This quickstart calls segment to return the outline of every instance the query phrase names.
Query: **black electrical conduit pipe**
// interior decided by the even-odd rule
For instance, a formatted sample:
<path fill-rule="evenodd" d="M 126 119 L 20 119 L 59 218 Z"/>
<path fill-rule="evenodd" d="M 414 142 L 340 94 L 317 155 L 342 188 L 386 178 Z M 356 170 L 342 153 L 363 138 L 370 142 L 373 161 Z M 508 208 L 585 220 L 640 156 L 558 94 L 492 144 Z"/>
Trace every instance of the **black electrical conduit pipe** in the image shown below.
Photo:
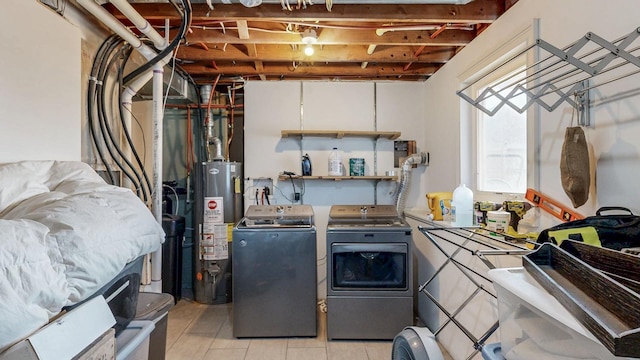
<path fill-rule="evenodd" d="M 152 59 L 136 69 L 124 77 L 124 84 L 128 84 L 133 79 L 145 72 L 161 60 L 167 57 L 175 49 L 185 36 L 188 28 L 191 24 L 192 10 L 190 0 L 180 0 L 184 9 L 184 13 L 172 0 L 171 2 L 179 13 L 182 15 L 182 22 L 177 36 L 173 40 L 170 45 L 161 51 Z"/>
<path fill-rule="evenodd" d="M 145 203 L 148 199 L 148 195 L 144 187 L 139 173 L 135 171 L 133 164 L 128 160 L 126 156 L 118 145 L 118 141 L 114 135 L 109 122 L 109 115 L 106 110 L 106 104 L 113 104 L 113 99 L 109 98 L 107 94 L 113 94 L 113 90 L 104 88 L 111 69 L 116 69 L 118 76 L 118 80 L 115 84 L 120 85 L 120 80 L 122 73 L 122 67 L 132 50 L 130 46 L 121 41 L 118 51 L 114 54 L 110 54 L 110 58 L 103 59 L 109 61 L 104 68 L 103 81 L 103 86 L 99 88 L 98 96 L 101 100 L 99 104 L 100 113 L 99 118 L 101 126 L 102 135 L 108 150 L 113 159 L 126 177 L 133 183 L 139 197 L 141 192 Z M 128 169 L 134 170 L 135 180 Z M 119 85 L 116 93 L 120 93 Z M 114 154 L 112 149 L 114 149 L 118 156 Z M 123 160 L 127 167 L 122 164 Z M 120 66 L 115 66 L 120 62 Z"/>
<path fill-rule="evenodd" d="M 111 45 L 100 60 L 98 69 L 97 78 L 100 83 L 97 87 L 97 108 L 98 122 L 100 125 L 100 132 L 106 148 L 113 161 L 116 163 L 123 173 L 134 185 L 137 194 L 140 198 L 141 192 L 145 203 L 148 197 L 146 191 L 140 189 L 142 185 L 134 179 L 129 170 L 121 163 L 119 159 L 123 159 L 132 170 L 134 166 L 128 161 L 121 150 L 117 145 L 118 142 L 114 139 L 113 133 L 109 124 L 109 116 L 106 111 L 107 97 L 107 93 L 111 92 L 106 89 L 110 69 L 119 61 L 122 60 L 122 56 L 126 50 L 131 48 L 123 40 L 119 40 Z M 136 177 L 140 179 L 139 175 L 136 172 Z"/>
<path fill-rule="evenodd" d="M 115 183 L 114 177 L 103 152 L 97 137 L 94 120 L 94 106 L 97 102 L 97 93 L 96 89 L 98 80 L 97 74 L 100 63 L 106 49 L 111 47 L 114 41 L 118 40 L 118 36 L 114 34 L 108 37 L 101 45 L 96 54 L 89 77 L 87 93 L 87 111 L 90 134 L 99 157 L 105 167 L 109 179 L 111 184 Z"/>
<path fill-rule="evenodd" d="M 97 139 L 95 125 L 93 118 L 93 98 L 98 104 L 98 116 L 103 140 L 109 153 L 118 166 L 123 172 L 135 185 L 139 197 L 141 189 L 144 200 L 147 201 L 147 192 L 144 185 L 151 191 L 151 186 L 146 172 L 124 123 L 123 110 L 120 99 L 122 94 L 118 92 L 119 113 L 126 139 L 141 170 L 145 181 L 144 184 L 139 174 L 117 146 L 107 120 L 108 116 L 105 109 L 106 95 L 104 88 L 108 75 L 108 70 L 115 64 L 115 60 L 124 52 L 122 48 L 107 67 L 103 66 L 114 50 L 122 41 L 113 43 L 118 35 L 111 35 L 103 44 L 99 50 L 93 65 L 88 90 L 88 111 L 90 119 L 90 132 L 98 153 L 107 170 L 110 181 L 114 184 L 114 177 Z M 183 17 L 179 35 L 175 38 L 172 44 L 146 64 L 140 67 L 123 79 L 122 72 L 131 51 L 130 49 L 118 69 L 118 82 L 120 89 L 124 88 L 124 84 L 148 69 L 163 58 L 180 43 L 191 21 L 191 5 L 189 0 L 181 0 L 186 12 L 181 12 L 179 8 L 172 0 L 173 4 Z M 134 172 L 138 181 L 136 182 L 131 175 L 113 154 L 112 147 L 106 136 L 105 131 L 121 157 Z M 189 79 L 193 84 L 196 90 L 198 103 L 200 106 L 199 89 L 193 80 L 189 75 Z M 199 106 L 199 118 L 203 117 Z M 97 84 L 99 78 L 100 84 Z"/>

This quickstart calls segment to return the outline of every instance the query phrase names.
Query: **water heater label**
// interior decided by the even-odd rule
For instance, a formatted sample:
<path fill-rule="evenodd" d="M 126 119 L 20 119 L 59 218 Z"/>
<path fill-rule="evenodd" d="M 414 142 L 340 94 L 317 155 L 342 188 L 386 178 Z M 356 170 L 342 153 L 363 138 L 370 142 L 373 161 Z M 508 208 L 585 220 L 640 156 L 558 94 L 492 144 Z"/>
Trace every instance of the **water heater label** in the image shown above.
<path fill-rule="evenodd" d="M 209 174 L 214 175 L 218 174 L 220 171 L 220 170 L 216 168 L 209 169 Z"/>
<path fill-rule="evenodd" d="M 228 259 L 228 244 L 225 238 L 219 238 L 212 234 L 203 234 L 203 237 L 201 247 L 201 260 L 219 260 Z"/>
<path fill-rule="evenodd" d="M 207 226 L 213 224 L 220 224 L 224 223 L 224 206 L 222 197 L 204 197 L 204 211 L 203 226 Z"/>

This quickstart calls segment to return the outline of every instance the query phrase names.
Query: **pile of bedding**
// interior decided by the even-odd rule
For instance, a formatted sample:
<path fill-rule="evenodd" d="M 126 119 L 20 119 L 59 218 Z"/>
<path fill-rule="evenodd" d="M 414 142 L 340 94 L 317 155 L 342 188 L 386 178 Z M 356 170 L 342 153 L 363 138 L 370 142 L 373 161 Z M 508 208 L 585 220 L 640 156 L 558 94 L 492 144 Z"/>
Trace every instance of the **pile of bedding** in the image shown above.
<path fill-rule="evenodd" d="M 158 250 L 164 240 L 164 232 L 144 203 L 129 190 L 107 184 L 91 167 L 81 162 L 39 161 L 0 164 L 0 352 L 44 325 L 64 307 L 76 304 L 88 298 L 117 275 L 127 263 L 141 256 Z"/>

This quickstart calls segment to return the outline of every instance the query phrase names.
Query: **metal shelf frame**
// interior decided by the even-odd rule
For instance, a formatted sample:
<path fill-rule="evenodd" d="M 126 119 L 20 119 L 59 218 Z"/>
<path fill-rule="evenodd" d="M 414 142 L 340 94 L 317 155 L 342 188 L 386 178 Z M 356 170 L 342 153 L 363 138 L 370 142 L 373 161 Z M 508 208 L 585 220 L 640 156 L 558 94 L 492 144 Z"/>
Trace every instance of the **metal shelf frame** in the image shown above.
<path fill-rule="evenodd" d="M 418 230 L 447 258 L 424 283 L 417 289 L 434 303 L 447 318 L 437 329 L 430 329 L 436 337 L 448 324 L 453 323 L 472 342 L 474 350 L 466 359 L 470 359 L 480 352 L 486 341 L 498 328 L 498 320 L 483 333 L 478 338 L 456 318 L 466 306 L 479 294 L 484 293 L 496 299 L 496 295 L 484 286 L 481 282 L 491 283 L 490 278 L 455 258 L 464 250 L 477 257 L 487 266 L 487 270 L 497 268 L 486 256 L 503 255 L 526 255 L 532 251 L 524 245 L 507 241 L 502 237 L 490 235 L 477 227 L 461 228 L 440 225 L 433 223 L 429 226 L 419 226 Z M 451 310 L 426 289 L 447 266 L 454 266 L 476 287 L 469 296 L 457 307 Z M 447 251 L 441 244 L 441 240 L 456 247 L 454 251 Z"/>
<path fill-rule="evenodd" d="M 640 73 L 640 58 L 635 54 L 640 48 L 636 41 L 640 35 L 640 26 L 628 34 L 611 42 L 593 33 L 589 32 L 573 43 L 563 48 L 559 48 L 539 38 L 531 45 L 505 61 L 488 73 L 457 91 L 457 95 L 485 113 L 492 116 L 505 105 L 521 113 L 532 105 L 537 104 L 551 112 L 564 103 L 571 105 L 578 113 L 578 124 L 582 126 L 590 126 L 589 111 L 591 89 Z M 468 90 L 478 82 L 498 69 L 537 48 L 540 54 L 541 59 L 517 73 L 484 90 L 475 98 L 470 97 Z M 493 97 L 498 100 L 498 104 L 490 108 L 483 105 L 484 101 Z M 526 95 L 527 99 L 522 106 L 516 105 L 515 99 Z M 517 76 L 521 76 L 525 72 L 522 80 L 513 80 Z M 542 53 L 548 54 L 542 59 Z M 598 82 L 594 82 L 597 76 Z"/>

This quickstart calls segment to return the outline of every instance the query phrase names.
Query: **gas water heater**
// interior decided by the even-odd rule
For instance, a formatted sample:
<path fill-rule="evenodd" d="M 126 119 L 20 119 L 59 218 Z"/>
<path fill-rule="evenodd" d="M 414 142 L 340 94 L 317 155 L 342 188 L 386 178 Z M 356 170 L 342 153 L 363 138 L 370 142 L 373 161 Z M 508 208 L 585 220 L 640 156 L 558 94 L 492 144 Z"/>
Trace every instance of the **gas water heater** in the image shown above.
<path fill-rule="evenodd" d="M 193 212 L 194 216 L 195 239 L 194 254 L 194 295 L 197 302 L 208 304 L 217 304 L 230 302 L 232 285 L 231 280 L 231 264 L 232 256 L 231 252 L 232 230 L 234 226 L 242 217 L 243 211 L 242 171 L 241 162 L 215 161 L 198 163 L 195 167 L 195 199 Z"/>

